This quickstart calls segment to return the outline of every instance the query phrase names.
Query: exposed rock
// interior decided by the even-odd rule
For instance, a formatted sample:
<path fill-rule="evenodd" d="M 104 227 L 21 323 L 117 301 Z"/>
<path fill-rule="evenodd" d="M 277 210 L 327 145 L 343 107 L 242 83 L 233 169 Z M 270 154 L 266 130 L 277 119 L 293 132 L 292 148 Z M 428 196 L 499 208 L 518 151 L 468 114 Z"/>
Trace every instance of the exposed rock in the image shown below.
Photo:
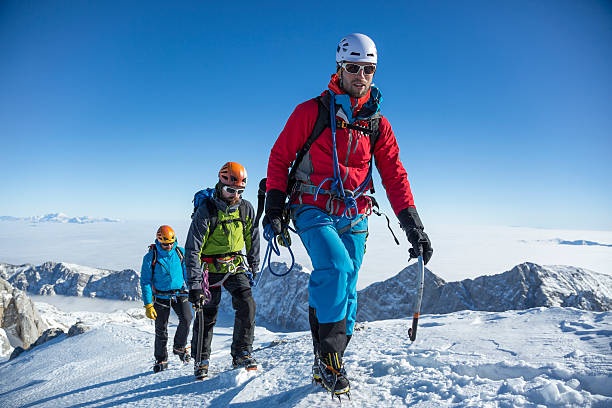
<path fill-rule="evenodd" d="M 91 327 L 88 326 L 79 321 L 70 327 L 70 328 L 68 332 L 68 337 L 70 337 L 81 334 L 85 333 L 87 331 L 91 330 Z"/>
<path fill-rule="evenodd" d="M 45 330 L 39 338 L 32 344 L 28 350 L 54 339 L 62 335 L 66 334 L 64 331 L 58 328 L 50 328 L 46 330 Z"/>
<path fill-rule="evenodd" d="M 9 358 L 9 360 L 11 360 L 17 357 L 21 354 L 26 351 L 24 348 L 20 347 L 16 347 L 11 354 Z"/>
<path fill-rule="evenodd" d="M 28 296 L 22 291 L 12 287 L 10 283 L 5 280 L 0 278 L 0 325 L 6 333 L 13 347 L 20 346 L 27 348 L 38 339 L 41 334 L 47 327 L 41 318 L 34 304 Z"/>

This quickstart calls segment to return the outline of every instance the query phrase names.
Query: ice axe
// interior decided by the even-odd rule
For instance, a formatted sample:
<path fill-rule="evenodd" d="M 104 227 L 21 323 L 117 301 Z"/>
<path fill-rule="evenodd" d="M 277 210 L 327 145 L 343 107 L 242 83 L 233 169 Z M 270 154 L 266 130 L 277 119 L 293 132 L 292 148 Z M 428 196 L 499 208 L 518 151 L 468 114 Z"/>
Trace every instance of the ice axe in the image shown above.
<path fill-rule="evenodd" d="M 413 314 L 412 327 L 408 329 L 408 334 L 411 341 L 414 342 L 416 338 L 417 329 L 419 316 L 420 312 L 422 299 L 424 288 L 424 265 L 422 253 L 422 249 L 423 248 L 419 247 L 419 251 L 420 253 L 417 258 L 418 263 L 417 278 L 417 295 L 413 307 Z"/>

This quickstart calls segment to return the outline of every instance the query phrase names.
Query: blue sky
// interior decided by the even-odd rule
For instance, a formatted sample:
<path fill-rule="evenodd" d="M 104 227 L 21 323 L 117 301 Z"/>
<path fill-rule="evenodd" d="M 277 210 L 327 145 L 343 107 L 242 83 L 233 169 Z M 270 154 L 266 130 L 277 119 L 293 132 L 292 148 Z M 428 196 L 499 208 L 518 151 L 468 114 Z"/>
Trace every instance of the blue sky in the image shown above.
<path fill-rule="evenodd" d="M 606 1 L 357 2 L 300 6 L 281 2 L 277 4 L 178 2 L 41 2 L 3 1 L 0 5 L 0 139 L 5 175 L 0 180 L 0 215 L 29 216 L 51 212 L 132 219 L 177 219 L 189 216 L 194 191 L 215 184 L 218 168 L 228 160 L 246 165 L 251 182 L 246 197 L 255 201 L 257 180 L 264 176 L 270 149 L 295 105 L 322 92 L 335 68 L 334 55 L 336 43 L 345 33 L 361 32 L 373 37 L 379 51 L 379 67 L 374 80 L 384 95 L 383 110 L 394 128 L 420 213 L 426 223 L 468 223 L 516 225 L 552 228 L 612 229 L 612 97 L 612 5 Z M 378 202 L 387 202 L 379 182 Z"/>

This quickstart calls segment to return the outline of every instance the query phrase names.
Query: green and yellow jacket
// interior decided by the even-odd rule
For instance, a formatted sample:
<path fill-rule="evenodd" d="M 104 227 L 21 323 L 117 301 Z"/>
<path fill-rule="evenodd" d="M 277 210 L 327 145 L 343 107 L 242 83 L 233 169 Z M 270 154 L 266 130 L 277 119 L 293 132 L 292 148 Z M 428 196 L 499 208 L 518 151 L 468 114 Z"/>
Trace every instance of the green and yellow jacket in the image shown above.
<path fill-rule="evenodd" d="M 245 250 L 246 260 L 250 269 L 256 271 L 260 262 L 259 251 L 260 245 L 258 227 L 253 225 L 255 214 L 253 207 L 249 201 L 242 199 L 236 204 L 231 206 L 221 199 L 216 191 L 204 204 L 200 205 L 192 217 L 192 221 L 185 245 L 185 262 L 189 289 L 202 289 L 202 268 L 207 268 L 209 273 L 226 273 L 235 268 L 240 268 L 244 261 L 243 256 L 236 256 L 229 264 L 222 262 L 222 260 Z"/>

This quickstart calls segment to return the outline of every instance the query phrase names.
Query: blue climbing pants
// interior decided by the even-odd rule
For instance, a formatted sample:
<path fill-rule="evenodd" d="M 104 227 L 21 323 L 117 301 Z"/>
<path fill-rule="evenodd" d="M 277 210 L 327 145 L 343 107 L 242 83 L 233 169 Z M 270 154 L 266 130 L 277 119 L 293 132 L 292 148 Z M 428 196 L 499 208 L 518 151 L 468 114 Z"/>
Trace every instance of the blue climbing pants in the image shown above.
<path fill-rule="evenodd" d="M 352 221 L 344 217 L 334 216 L 314 206 L 300 206 L 294 212 L 294 220 L 297 231 L 311 259 L 313 267 L 309 282 L 309 307 L 316 309 L 316 317 L 319 323 L 333 323 L 342 321 L 346 318 L 346 335 L 352 335 L 357 311 L 357 292 L 356 288 L 359 270 L 363 260 L 368 229 L 367 216 L 360 216 Z"/>

